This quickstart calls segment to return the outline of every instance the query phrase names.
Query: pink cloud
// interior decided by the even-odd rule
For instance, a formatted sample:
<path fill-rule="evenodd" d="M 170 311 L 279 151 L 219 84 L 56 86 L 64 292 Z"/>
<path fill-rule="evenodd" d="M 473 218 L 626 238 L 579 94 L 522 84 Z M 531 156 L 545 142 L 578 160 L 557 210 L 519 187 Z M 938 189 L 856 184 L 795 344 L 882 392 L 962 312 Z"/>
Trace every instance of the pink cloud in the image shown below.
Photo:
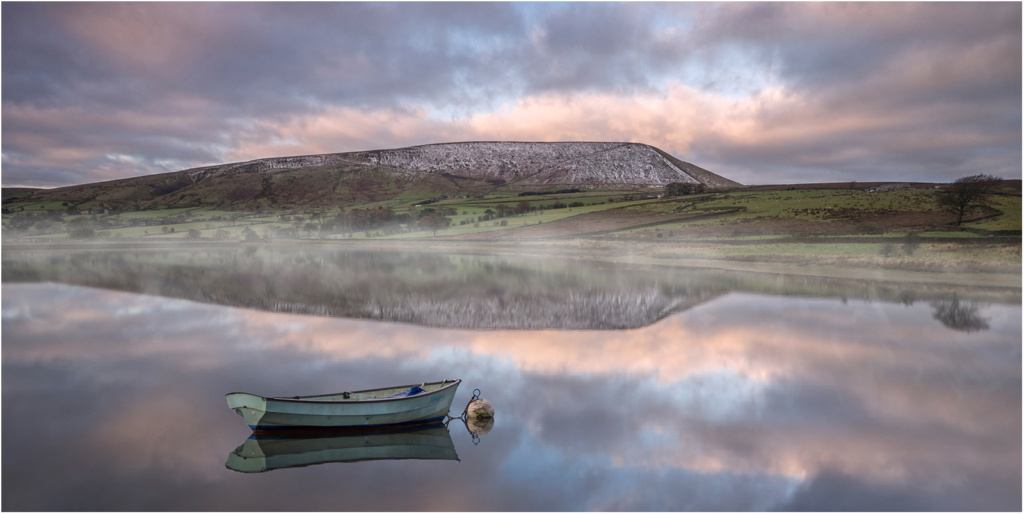
<path fill-rule="evenodd" d="M 649 143 L 686 160 L 696 152 L 714 156 L 728 153 L 728 148 L 770 148 L 801 145 L 857 133 L 892 129 L 906 123 L 899 113 L 835 111 L 816 100 L 783 88 L 768 89 L 739 99 L 697 90 L 676 82 L 661 92 L 640 93 L 633 96 L 597 93 L 576 95 L 544 94 L 525 97 L 499 110 L 471 114 L 458 120 L 441 120 L 431 117 L 425 109 L 402 110 L 392 109 L 367 110 L 348 107 L 331 107 L 279 121 L 256 119 L 242 142 L 229 153 L 231 160 L 245 160 L 271 156 L 328 153 L 450 141 L 495 140 L 532 141 L 616 141 Z"/>
<path fill-rule="evenodd" d="M 607 94 L 572 95 L 543 94 L 522 98 L 511 106 L 490 112 L 483 112 L 452 120 L 442 120 L 431 117 L 425 109 L 361 109 L 349 107 L 328 107 L 313 113 L 300 115 L 284 120 L 254 120 L 242 142 L 229 154 L 232 160 L 244 160 L 270 156 L 340 152 L 450 141 L 495 140 L 538 141 L 627 141 L 651 144 L 681 155 L 687 154 L 694 141 L 707 132 L 706 123 L 717 118 L 729 102 L 726 98 L 702 93 L 683 85 L 675 85 L 665 93 L 648 93 L 630 97 Z"/>
<path fill-rule="evenodd" d="M 110 64 L 119 69 L 166 77 L 180 76 L 193 63 L 199 60 L 218 39 L 217 35 L 225 32 L 217 26 L 223 23 L 211 16 L 214 6 L 197 4 L 185 8 L 173 3 L 138 4 L 129 2 L 91 6 L 68 4 L 52 11 L 56 22 L 62 25 L 81 42 Z"/>

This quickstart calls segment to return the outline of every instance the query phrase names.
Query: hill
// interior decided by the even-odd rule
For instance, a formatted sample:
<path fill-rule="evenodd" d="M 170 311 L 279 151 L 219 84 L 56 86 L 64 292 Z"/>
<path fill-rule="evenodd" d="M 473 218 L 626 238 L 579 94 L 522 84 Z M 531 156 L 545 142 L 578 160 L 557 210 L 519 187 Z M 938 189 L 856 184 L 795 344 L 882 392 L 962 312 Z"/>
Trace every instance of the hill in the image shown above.
<path fill-rule="evenodd" d="M 36 188 L 14 187 L 2 187 L 2 197 L 3 199 L 24 197 L 38 191 L 42 191 L 42 189 Z"/>
<path fill-rule="evenodd" d="M 676 158 L 659 149 L 640 143 L 540 143 L 518 142 L 462 142 L 418 146 L 396 149 L 272 158 L 189 169 L 183 171 L 38 191 L 22 197 L 18 201 L 67 203 L 69 207 L 125 209 L 207 206 L 236 209 L 278 206 L 324 206 L 378 202 L 402 197 L 411 201 L 439 196 L 477 195 L 503 191 L 547 190 L 560 188 L 633 189 L 660 187 L 673 182 L 700 184 L 711 188 L 735 186 L 740 184 Z"/>

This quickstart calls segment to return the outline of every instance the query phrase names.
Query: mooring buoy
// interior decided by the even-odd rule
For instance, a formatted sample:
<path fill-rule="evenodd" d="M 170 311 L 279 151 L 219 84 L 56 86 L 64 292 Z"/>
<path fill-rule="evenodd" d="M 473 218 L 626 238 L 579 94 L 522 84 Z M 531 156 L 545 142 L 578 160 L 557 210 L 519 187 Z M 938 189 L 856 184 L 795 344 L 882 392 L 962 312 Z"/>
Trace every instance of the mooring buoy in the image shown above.
<path fill-rule="evenodd" d="M 466 409 L 466 416 L 470 419 L 492 419 L 494 416 L 494 409 L 491 403 L 487 400 L 478 398 L 471 401 Z"/>

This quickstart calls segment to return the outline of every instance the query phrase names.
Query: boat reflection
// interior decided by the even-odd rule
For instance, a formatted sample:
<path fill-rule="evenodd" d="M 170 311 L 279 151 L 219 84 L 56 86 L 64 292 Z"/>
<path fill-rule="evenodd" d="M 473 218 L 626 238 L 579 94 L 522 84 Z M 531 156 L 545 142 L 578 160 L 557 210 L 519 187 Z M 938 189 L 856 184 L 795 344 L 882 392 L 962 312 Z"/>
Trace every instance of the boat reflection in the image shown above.
<path fill-rule="evenodd" d="M 374 460 L 422 459 L 459 460 L 448 429 L 442 422 L 407 428 L 384 430 L 352 430 L 324 432 L 313 434 L 252 435 L 244 443 L 229 454 L 225 466 L 229 469 L 240 472 L 255 473 L 285 468 L 299 467 L 336 462 L 352 462 Z"/>

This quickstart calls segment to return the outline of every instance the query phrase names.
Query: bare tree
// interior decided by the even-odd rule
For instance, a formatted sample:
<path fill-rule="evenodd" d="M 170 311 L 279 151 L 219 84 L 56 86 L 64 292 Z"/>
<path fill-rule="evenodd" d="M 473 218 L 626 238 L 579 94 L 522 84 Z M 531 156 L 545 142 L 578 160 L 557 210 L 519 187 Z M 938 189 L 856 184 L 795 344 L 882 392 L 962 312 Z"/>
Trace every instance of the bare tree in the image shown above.
<path fill-rule="evenodd" d="M 505 217 L 509 212 L 514 209 L 506 204 L 501 203 L 494 206 L 494 209 L 496 212 L 497 217 Z"/>
<path fill-rule="evenodd" d="M 327 217 L 327 212 L 323 210 L 315 210 L 311 213 L 309 218 L 311 222 L 316 222 L 319 228 L 322 228 Z"/>
<path fill-rule="evenodd" d="M 531 205 L 529 201 L 523 200 L 518 203 L 514 208 L 514 212 L 521 215 L 526 213 L 531 210 Z"/>
<path fill-rule="evenodd" d="M 970 207 L 986 205 L 989 198 L 995 190 L 1001 178 L 985 174 L 979 174 L 959 178 L 938 192 L 937 203 L 942 209 L 952 212 L 957 218 L 956 226 L 960 226 L 966 212 Z"/>

